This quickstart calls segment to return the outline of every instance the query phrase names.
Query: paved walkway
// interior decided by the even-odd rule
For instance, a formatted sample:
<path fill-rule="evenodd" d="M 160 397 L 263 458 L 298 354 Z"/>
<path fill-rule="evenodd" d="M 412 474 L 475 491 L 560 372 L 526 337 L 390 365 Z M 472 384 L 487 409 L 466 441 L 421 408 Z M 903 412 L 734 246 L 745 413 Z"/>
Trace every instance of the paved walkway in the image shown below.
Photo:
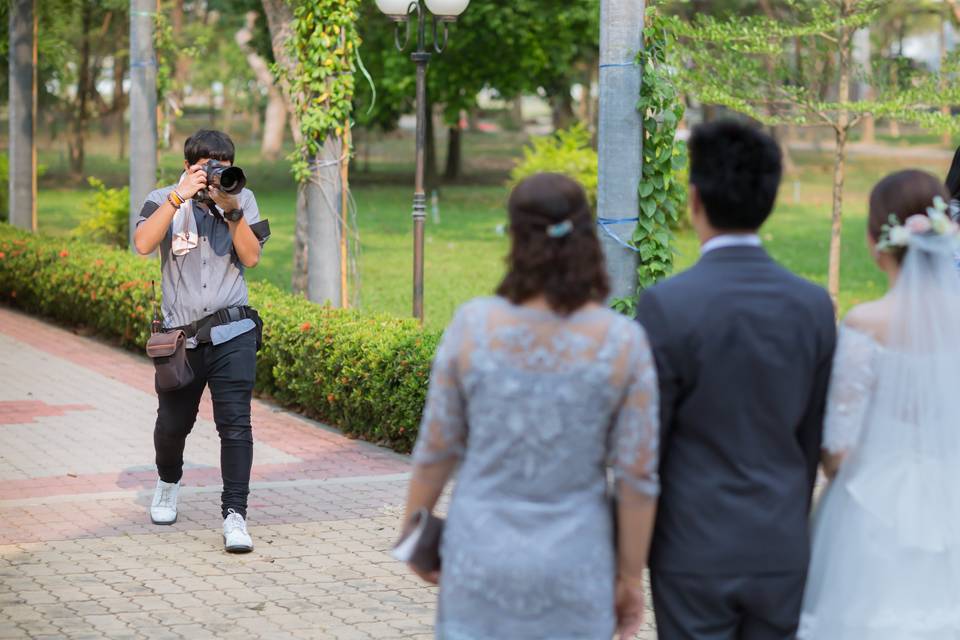
<path fill-rule="evenodd" d="M 156 478 L 152 458 L 152 429 L 156 408 L 152 365 L 145 359 L 0 306 L 0 638 L 261 638 L 275 640 L 310 638 L 432 638 L 435 592 L 414 579 L 385 553 L 394 538 L 409 469 L 406 457 L 357 441 L 265 402 L 254 401 L 253 416 L 256 443 L 249 522 L 256 548 L 251 555 L 224 554 L 219 527 L 219 446 L 208 396 L 204 398 L 198 422 L 188 442 L 179 521 L 169 528 L 150 525 L 146 512 Z M 641 640 L 653 640 L 656 632 L 646 629 Z"/>

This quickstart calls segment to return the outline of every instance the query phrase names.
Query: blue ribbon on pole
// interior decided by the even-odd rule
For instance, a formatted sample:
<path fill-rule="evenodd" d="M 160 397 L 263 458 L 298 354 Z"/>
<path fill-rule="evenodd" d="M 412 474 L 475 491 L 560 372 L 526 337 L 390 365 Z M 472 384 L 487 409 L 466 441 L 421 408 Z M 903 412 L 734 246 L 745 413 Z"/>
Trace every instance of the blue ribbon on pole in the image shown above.
<path fill-rule="evenodd" d="M 640 251 L 622 239 L 609 229 L 609 225 L 635 223 L 639 221 L 639 217 L 623 218 L 611 218 L 597 217 L 597 223 L 601 230 L 618 244 L 624 248 L 636 253 Z"/>

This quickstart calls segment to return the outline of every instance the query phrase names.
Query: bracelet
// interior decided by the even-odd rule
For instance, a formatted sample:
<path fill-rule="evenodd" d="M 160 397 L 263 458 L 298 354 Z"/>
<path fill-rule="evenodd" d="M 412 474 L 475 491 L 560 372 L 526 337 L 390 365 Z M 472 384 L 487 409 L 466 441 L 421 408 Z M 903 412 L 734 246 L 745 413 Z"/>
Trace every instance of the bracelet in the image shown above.
<path fill-rule="evenodd" d="M 173 191 L 179 199 L 181 201 L 181 205 L 186 202 L 187 198 L 186 198 L 180 194 L 178 190 L 174 187 Z"/>
<path fill-rule="evenodd" d="M 167 201 L 172 205 L 175 210 L 178 210 L 183 203 L 182 201 L 178 203 L 175 199 L 174 193 L 168 195 Z"/>

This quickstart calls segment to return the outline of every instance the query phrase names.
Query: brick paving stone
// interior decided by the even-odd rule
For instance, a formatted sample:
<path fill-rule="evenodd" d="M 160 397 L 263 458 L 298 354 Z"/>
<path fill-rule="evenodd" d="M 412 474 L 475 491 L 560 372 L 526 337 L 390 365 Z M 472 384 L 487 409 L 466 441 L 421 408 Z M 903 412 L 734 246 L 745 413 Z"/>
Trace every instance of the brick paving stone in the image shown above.
<path fill-rule="evenodd" d="M 407 457 L 341 436 L 338 432 L 257 399 L 253 407 L 255 456 L 248 526 L 256 544 L 254 554 L 235 556 L 223 553 L 219 509 L 219 449 L 208 395 L 204 397 L 195 431 L 188 441 L 179 521 L 169 528 L 150 525 L 146 512 L 155 478 L 151 433 L 156 409 L 152 368 L 146 359 L 0 306 L 0 638 L 137 639 L 157 640 L 238 637 L 272 640 L 431 638 L 437 590 L 421 583 L 387 555 L 402 507 L 409 468 Z M 651 640 L 657 636 L 651 621 L 637 638 Z"/>

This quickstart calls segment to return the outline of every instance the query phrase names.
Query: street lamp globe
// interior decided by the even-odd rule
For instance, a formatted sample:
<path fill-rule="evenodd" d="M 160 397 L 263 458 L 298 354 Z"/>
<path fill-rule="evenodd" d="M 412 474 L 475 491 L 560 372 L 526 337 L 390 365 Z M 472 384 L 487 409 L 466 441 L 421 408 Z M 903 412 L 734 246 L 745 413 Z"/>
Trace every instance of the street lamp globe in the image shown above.
<path fill-rule="evenodd" d="M 376 0 L 377 7 L 385 14 L 395 20 L 406 20 L 411 3 L 412 4 L 411 0 Z"/>
<path fill-rule="evenodd" d="M 430 12 L 442 20 L 454 20 L 466 10 L 469 4 L 470 0 L 426 0 L 426 5 Z"/>

